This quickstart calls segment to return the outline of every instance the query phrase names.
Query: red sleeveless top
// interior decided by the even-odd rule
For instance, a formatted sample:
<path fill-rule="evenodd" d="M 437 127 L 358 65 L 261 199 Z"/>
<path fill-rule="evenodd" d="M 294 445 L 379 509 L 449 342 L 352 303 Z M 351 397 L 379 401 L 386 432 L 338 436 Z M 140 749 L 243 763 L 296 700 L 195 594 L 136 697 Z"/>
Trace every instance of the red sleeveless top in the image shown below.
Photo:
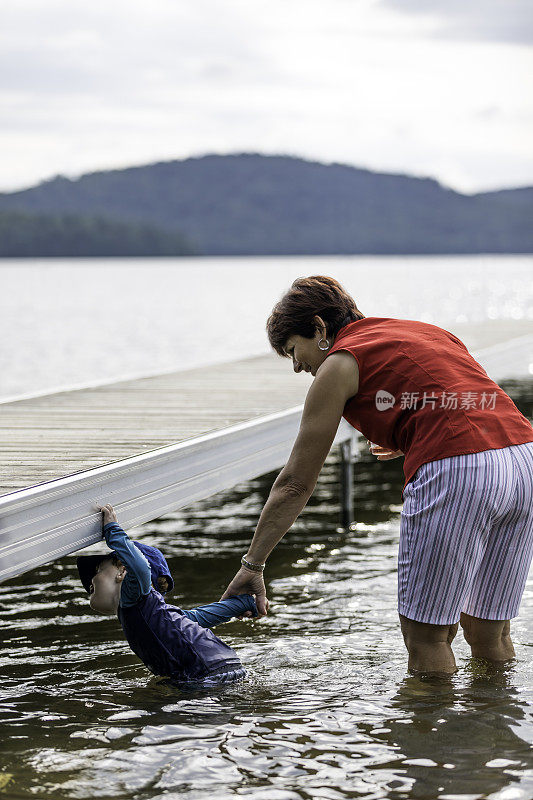
<path fill-rule="evenodd" d="M 356 395 L 348 400 L 343 413 L 344 418 L 372 442 L 404 453 L 405 486 L 423 463 L 447 457 L 501 448 L 533 441 L 533 427 L 524 415 L 520 413 L 511 399 L 487 374 L 457 337 L 442 328 L 417 321 L 387 318 L 368 317 L 350 323 L 340 330 L 328 354 L 345 350 L 353 355 L 359 365 L 359 389 Z"/>

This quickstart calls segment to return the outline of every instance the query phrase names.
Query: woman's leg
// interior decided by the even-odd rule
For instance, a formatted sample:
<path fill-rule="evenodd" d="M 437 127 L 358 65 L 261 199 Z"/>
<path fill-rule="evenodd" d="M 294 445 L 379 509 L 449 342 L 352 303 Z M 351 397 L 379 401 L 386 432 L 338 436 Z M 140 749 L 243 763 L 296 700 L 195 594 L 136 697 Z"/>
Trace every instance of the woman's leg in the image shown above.
<path fill-rule="evenodd" d="M 462 612 L 460 622 L 466 640 L 471 648 L 472 656 L 486 659 L 493 662 L 502 662 L 516 657 L 510 634 L 510 620 L 490 620 L 478 618 Z"/>
<path fill-rule="evenodd" d="M 448 458 L 424 464 L 405 488 L 401 523 L 398 568 L 398 611 L 406 620 L 402 625 L 411 668 L 433 671 L 433 665 L 448 673 L 456 669 L 448 637 L 458 629 L 455 620 L 461 619 L 467 640 L 471 640 L 472 654 L 498 661 L 513 657 L 514 652 L 510 638 L 508 621 L 517 615 L 533 553 L 533 443 Z"/>
<path fill-rule="evenodd" d="M 408 669 L 413 671 L 439 675 L 456 673 L 457 669 L 451 644 L 457 632 L 459 622 L 452 625 L 437 625 L 419 622 L 410 619 L 400 614 L 400 620 L 403 637 L 409 654 Z"/>
<path fill-rule="evenodd" d="M 533 556 L 533 442 L 495 451 L 501 463 L 510 454 L 513 469 L 508 497 L 494 511 L 489 529 L 486 534 L 484 554 L 476 572 L 468 597 L 461 608 L 460 622 L 466 641 L 470 644 L 473 656 L 499 662 L 514 658 L 515 654 L 510 634 L 510 620 L 518 615 L 521 602 Z M 505 472 L 502 468 L 501 484 L 505 482 Z"/>
<path fill-rule="evenodd" d="M 490 523 L 490 507 L 486 499 L 494 494 L 494 477 L 491 470 L 484 469 L 487 456 L 483 453 L 446 458 L 424 464 L 404 490 L 404 502 L 401 519 L 398 564 L 398 612 L 407 622 L 403 622 L 404 637 L 413 662 L 420 658 L 414 654 L 433 646 L 441 651 L 450 671 L 456 669 L 449 644 L 457 629 L 461 611 L 465 608 L 479 564 L 483 556 L 485 532 Z"/>

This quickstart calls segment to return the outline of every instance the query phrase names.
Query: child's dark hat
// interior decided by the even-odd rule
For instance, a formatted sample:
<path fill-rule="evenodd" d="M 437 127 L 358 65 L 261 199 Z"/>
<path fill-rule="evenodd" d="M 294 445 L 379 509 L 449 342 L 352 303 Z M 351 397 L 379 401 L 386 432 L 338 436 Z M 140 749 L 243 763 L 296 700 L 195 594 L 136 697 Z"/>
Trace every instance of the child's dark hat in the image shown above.
<path fill-rule="evenodd" d="M 158 583 L 158 578 L 162 577 L 166 579 L 168 587 L 166 591 L 170 591 L 174 586 L 174 582 L 167 562 L 161 551 L 155 547 L 134 541 L 135 546 L 141 551 L 149 563 L 151 571 L 152 583 L 155 589 L 163 594 L 167 592 L 161 592 L 161 588 Z M 112 550 L 100 555 L 93 555 L 81 556 L 77 558 L 77 568 L 82 583 L 87 593 L 90 593 L 91 582 L 96 572 L 99 565 L 103 560 L 114 557 L 120 560 L 120 557 L 116 551 Z"/>

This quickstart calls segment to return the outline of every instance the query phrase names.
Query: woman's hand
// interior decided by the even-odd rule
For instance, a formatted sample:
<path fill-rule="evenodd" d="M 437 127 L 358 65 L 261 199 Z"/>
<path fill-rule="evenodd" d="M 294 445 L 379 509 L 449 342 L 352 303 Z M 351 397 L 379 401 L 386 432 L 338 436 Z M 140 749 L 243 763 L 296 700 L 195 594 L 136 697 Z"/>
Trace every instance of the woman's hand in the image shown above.
<path fill-rule="evenodd" d="M 378 460 L 382 461 L 394 459 L 405 454 L 400 450 L 393 451 L 388 448 L 382 447 L 369 441 L 368 442 L 370 449 L 371 453 L 376 456 Z"/>
<path fill-rule="evenodd" d="M 258 612 L 257 620 L 268 613 L 269 602 L 266 596 L 266 590 L 262 573 L 249 570 L 242 566 L 233 579 L 220 599 L 223 600 L 229 597 L 244 594 L 249 594 L 254 595 Z"/>

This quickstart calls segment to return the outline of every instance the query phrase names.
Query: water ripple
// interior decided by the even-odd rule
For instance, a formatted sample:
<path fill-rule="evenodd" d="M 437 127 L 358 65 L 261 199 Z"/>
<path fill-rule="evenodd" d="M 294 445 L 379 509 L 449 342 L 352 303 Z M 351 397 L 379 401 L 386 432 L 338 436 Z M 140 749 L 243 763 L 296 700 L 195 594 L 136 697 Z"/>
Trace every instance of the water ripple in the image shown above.
<path fill-rule="evenodd" d="M 405 651 L 396 613 L 396 563 L 399 531 L 398 500 L 403 478 L 397 463 L 379 464 L 364 458 L 357 476 L 357 521 L 350 532 L 340 530 L 332 493 L 337 466 L 334 456 L 328 462 L 312 502 L 270 558 L 268 573 L 272 610 L 266 620 L 233 622 L 218 631 L 239 653 L 249 672 L 242 682 L 213 690 L 184 693 L 147 673 L 127 645 L 115 620 L 92 616 L 77 580 L 74 555 L 0 586 L 0 625 L 4 645 L 0 653 L 0 715 L 4 731 L 0 783 L 10 800 L 51 797 L 57 800 L 122 797 L 131 800 L 204 800 L 208 793 L 214 800 L 253 796 L 254 800 L 344 800 L 348 798 L 442 800 L 489 797 L 493 800 L 533 797 L 533 767 L 531 756 L 533 692 L 532 631 L 533 581 L 528 584 L 521 615 L 513 624 L 518 659 L 499 670 L 472 658 L 460 633 L 454 643 L 459 672 L 447 681 L 424 681 L 407 673 Z M 164 548 L 177 580 L 173 601 L 185 608 L 218 597 L 237 564 L 273 477 L 267 477 L 142 527 L 137 536 Z"/>

